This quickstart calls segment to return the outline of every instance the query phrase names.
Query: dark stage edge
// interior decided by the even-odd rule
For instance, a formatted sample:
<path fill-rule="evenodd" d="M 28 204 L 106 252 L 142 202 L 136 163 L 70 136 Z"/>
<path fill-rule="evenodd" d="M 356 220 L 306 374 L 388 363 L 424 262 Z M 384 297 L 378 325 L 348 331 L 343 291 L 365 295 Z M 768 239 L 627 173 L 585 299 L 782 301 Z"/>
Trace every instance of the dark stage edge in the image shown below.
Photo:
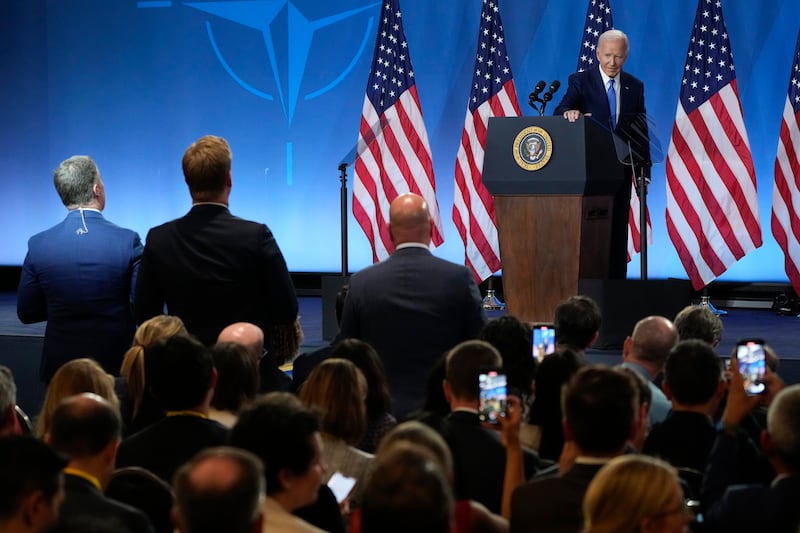
<path fill-rule="evenodd" d="M 39 360 L 44 332 L 44 323 L 29 325 L 21 324 L 16 315 L 16 292 L 0 292 L 0 363 L 10 367 L 15 376 L 18 389 L 18 403 L 30 414 L 39 412 L 44 390 L 38 379 Z M 781 358 L 780 375 L 788 383 L 800 383 L 800 319 L 793 316 L 778 316 L 772 310 L 731 308 L 728 315 L 721 317 L 724 325 L 723 339 L 717 351 L 722 356 L 728 358 L 737 339 L 748 337 L 761 337 L 775 349 Z M 322 332 L 322 301 L 321 297 L 305 296 L 299 298 L 299 314 L 305 337 L 301 345 L 301 354 L 326 344 Z M 591 362 L 613 365 L 621 361 L 621 350 L 593 350 L 588 350 L 587 357 Z M 490 316 L 494 317 L 500 314 L 492 312 Z"/>

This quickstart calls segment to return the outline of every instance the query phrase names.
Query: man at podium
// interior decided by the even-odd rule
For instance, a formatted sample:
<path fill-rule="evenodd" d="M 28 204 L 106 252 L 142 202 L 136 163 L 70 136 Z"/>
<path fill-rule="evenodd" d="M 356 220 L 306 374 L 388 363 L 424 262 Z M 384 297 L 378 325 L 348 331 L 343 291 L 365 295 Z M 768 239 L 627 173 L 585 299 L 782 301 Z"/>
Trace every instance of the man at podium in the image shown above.
<path fill-rule="evenodd" d="M 632 136 L 631 132 L 622 132 L 633 117 L 645 118 L 644 86 L 641 81 L 627 72 L 623 72 L 622 68 L 628 56 L 629 48 L 628 38 L 621 30 L 607 30 L 599 37 L 597 51 L 598 67 L 569 75 L 567 91 L 553 114 L 561 116 L 573 123 L 581 116 L 590 117 L 611 132 L 622 134 L 623 138 Z M 630 198 L 630 171 L 615 195 L 613 215 L 608 278 L 625 279 L 627 266 L 627 228 Z M 641 162 L 649 166 L 649 157 L 643 157 Z M 646 136 L 646 127 L 642 129 Z"/>

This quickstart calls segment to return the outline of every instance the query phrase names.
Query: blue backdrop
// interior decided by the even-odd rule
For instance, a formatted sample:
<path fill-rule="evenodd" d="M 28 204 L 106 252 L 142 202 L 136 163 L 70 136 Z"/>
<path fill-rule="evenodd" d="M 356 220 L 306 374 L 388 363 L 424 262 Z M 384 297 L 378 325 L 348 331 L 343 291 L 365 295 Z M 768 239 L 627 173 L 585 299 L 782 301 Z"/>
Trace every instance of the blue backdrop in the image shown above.
<path fill-rule="evenodd" d="M 88 154 L 96 159 L 107 186 L 107 218 L 145 234 L 150 227 L 184 214 L 191 204 L 179 167 L 183 151 L 194 139 L 209 132 L 228 138 L 234 153 L 232 211 L 241 216 L 266 222 L 276 235 L 292 271 L 337 271 L 340 267 L 338 167 L 355 146 L 380 5 L 373 0 L 149 1 L 125 0 L 0 0 L 0 194 L 2 198 L 0 264 L 21 265 L 28 236 L 59 221 L 65 213 L 52 186 L 52 169 L 70 154 Z M 731 268 L 722 280 L 785 281 L 783 257 L 769 230 L 774 157 L 800 15 L 797 0 L 727 1 L 723 4 L 756 171 L 764 245 Z M 401 0 L 404 24 L 430 139 L 446 242 L 434 253 L 460 263 L 464 248 L 451 221 L 454 164 L 473 68 L 481 0 Z M 615 25 L 629 34 L 632 48 L 625 68 L 645 81 L 648 109 L 668 144 L 697 0 L 611 0 Z M 501 8 L 510 59 L 525 114 L 534 114 L 524 103 L 538 79 L 565 81 L 575 67 L 587 0 L 502 0 Z M 651 278 L 686 277 L 665 228 L 665 172 L 663 163 L 655 165 L 649 199 L 654 227 L 649 269 Z M 350 214 L 350 270 L 361 269 L 372 261 L 368 242 Z M 629 277 L 639 276 L 637 258 L 629 267 Z"/>

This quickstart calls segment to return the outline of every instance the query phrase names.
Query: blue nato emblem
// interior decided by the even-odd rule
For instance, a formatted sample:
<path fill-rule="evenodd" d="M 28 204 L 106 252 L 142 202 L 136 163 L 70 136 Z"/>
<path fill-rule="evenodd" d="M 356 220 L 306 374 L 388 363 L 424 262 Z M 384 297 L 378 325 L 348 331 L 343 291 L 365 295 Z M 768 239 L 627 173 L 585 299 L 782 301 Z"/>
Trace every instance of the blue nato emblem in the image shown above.
<path fill-rule="evenodd" d="M 164 8 L 179 4 L 258 31 L 262 33 L 272 74 L 276 82 L 277 96 L 289 125 L 291 125 L 299 99 L 307 101 L 323 95 L 338 85 L 353 69 L 363 54 L 373 30 L 373 17 L 369 17 L 358 47 L 348 65 L 334 79 L 318 90 L 301 95 L 300 89 L 312 49 L 312 40 L 316 31 L 352 17 L 380 5 L 380 2 L 370 2 L 364 5 L 319 18 L 311 20 L 297 7 L 296 2 L 284 0 L 244 0 L 193 2 L 177 2 L 161 0 L 141 0 L 136 3 L 138 8 Z M 274 101 L 276 96 L 253 86 L 236 73 L 226 60 L 215 38 L 212 23 L 207 20 L 205 24 L 210 43 L 218 60 L 228 74 L 242 89 L 265 100 Z M 286 43 L 278 43 L 274 37 L 273 22 L 285 11 L 286 13 Z M 288 58 L 284 77 L 279 67 L 278 57 Z"/>

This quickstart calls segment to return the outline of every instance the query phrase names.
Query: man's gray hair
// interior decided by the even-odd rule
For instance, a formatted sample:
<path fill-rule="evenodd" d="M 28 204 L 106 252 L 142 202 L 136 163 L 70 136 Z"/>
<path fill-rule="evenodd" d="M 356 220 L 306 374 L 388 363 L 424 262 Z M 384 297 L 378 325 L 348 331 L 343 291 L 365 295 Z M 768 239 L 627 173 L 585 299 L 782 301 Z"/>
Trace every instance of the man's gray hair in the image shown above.
<path fill-rule="evenodd" d="M 99 179 L 99 171 L 94 161 L 88 156 L 76 155 L 65 160 L 54 170 L 54 185 L 64 205 L 68 208 L 73 208 L 88 204 L 93 200 L 93 186 Z"/>
<path fill-rule="evenodd" d="M 767 419 L 767 429 L 778 456 L 785 464 L 795 472 L 800 472 L 800 384 L 787 387 L 777 394 L 769 409 Z"/>
<path fill-rule="evenodd" d="M 0 365 L 0 417 L 1 417 L 7 412 L 9 408 L 16 405 L 16 387 L 11 370 L 7 366 Z M 2 423 L 2 417 L 0 420 Z"/>
<path fill-rule="evenodd" d="M 616 29 L 612 29 L 606 31 L 599 36 L 598 41 L 598 49 L 602 42 L 606 40 L 620 40 L 624 41 L 624 45 L 625 55 L 627 57 L 629 50 L 629 43 L 628 38 L 626 34 L 620 30 Z"/>

